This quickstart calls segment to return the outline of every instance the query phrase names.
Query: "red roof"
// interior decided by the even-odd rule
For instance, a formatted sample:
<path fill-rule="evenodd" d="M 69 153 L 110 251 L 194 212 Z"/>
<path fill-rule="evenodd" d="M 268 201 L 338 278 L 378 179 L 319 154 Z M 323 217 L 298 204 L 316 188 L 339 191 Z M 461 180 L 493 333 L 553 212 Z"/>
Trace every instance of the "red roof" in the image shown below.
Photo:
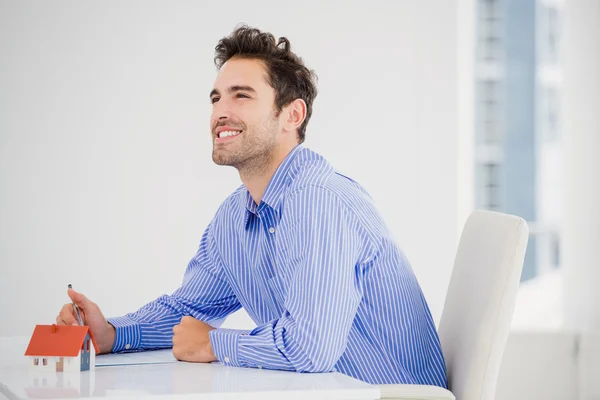
<path fill-rule="evenodd" d="M 95 348 L 96 354 L 98 351 L 98 347 L 92 334 L 88 326 L 44 325 L 37 325 L 35 328 L 26 351 L 24 355 L 31 356 L 57 356 L 76 357 L 79 353 L 83 345 L 85 337 L 89 333 Z"/>

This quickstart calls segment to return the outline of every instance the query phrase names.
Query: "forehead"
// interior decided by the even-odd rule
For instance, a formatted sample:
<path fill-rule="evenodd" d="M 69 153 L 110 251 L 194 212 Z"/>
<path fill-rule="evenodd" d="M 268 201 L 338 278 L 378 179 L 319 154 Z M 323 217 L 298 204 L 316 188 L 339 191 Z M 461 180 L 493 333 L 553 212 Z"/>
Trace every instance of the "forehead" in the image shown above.
<path fill-rule="evenodd" d="M 215 80 L 214 88 L 221 92 L 232 86 L 252 86 L 256 91 L 263 90 L 272 89 L 267 81 L 267 73 L 265 65 L 262 61 L 253 59 L 236 59 L 235 58 L 227 61 L 220 69 Z"/>

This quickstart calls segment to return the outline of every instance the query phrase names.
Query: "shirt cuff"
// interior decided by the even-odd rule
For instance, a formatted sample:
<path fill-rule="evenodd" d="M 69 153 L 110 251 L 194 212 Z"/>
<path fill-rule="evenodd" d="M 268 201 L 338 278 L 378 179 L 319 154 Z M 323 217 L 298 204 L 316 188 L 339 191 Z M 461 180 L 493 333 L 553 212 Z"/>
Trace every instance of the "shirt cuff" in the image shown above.
<path fill-rule="evenodd" d="M 226 329 L 219 328 L 209 332 L 209 337 L 213 352 L 218 360 L 225 365 L 239 367 L 243 366 L 238 357 L 238 347 L 239 337 L 243 335 L 248 335 L 251 331 Z"/>
<path fill-rule="evenodd" d="M 125 350 L 135 350 L 139 348 L 141 340 L 141 333 L 139 323 L 128 317 L 125 316 L 121 317 L 106 318 L 108 322 L 115 327 L 115 340 L 112 348 L 112 352 L 117 352 Z"/>

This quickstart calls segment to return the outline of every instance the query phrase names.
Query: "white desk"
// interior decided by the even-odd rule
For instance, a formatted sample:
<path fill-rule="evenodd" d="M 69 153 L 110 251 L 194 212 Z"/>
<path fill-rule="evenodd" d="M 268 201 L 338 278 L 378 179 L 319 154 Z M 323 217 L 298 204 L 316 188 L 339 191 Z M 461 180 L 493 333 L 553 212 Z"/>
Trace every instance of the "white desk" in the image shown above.
<path fill-rule="evenodd" d="M 94 371 L 86 371 L 81 373 L 31 372 L 24 354 L 29 338 L 0 338 L 0 395 L 12 400 L 43 398 L 48 399 L 106 398 L 110 400 L 131 399 L 159 400 L 172 399 L 230 400 L 235 399 L 286 399 L 371 400 L 380 398 L 379 388 L 338 373 L 311 374 L 229 367 L 218 364 L 202 364 L 179 362 L 159 364 L 97 367 Z"/>

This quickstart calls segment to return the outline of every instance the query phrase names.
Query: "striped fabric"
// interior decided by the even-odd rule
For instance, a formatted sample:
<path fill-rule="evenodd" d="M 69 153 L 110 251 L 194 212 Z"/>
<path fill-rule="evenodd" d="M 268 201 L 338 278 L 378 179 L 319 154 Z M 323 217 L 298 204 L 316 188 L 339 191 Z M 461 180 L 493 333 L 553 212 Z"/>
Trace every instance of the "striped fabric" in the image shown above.
<path fill-rule="evenodd" d="M 337 371 L 370 383 L 397 383 L 428 384 L 446 387 L 445 365 L 437 333 L 424 297 L 407 260 L 397 246 L 365 190 L 351 179 L 335 171 L 323 157 L 299 144 L 285 159 L 271 180 L 259 205 L 255 203 L 247 190 L 242 186 L 224 201 L 202 236 L 199 249 L 188 265 L 181 287 L 171 295 L 162 296 L 135 312 L 108 320 L 116 329 L 115 351 L 171 347 L 172 328 L 184 316 L 188 315 L 218 327 L 228 315 L 243 307 L 258 326 L 250 331 L 222 329 L 211 331 L 210 340 L 218 360 L 226 365 L 308 372 Z"/>

